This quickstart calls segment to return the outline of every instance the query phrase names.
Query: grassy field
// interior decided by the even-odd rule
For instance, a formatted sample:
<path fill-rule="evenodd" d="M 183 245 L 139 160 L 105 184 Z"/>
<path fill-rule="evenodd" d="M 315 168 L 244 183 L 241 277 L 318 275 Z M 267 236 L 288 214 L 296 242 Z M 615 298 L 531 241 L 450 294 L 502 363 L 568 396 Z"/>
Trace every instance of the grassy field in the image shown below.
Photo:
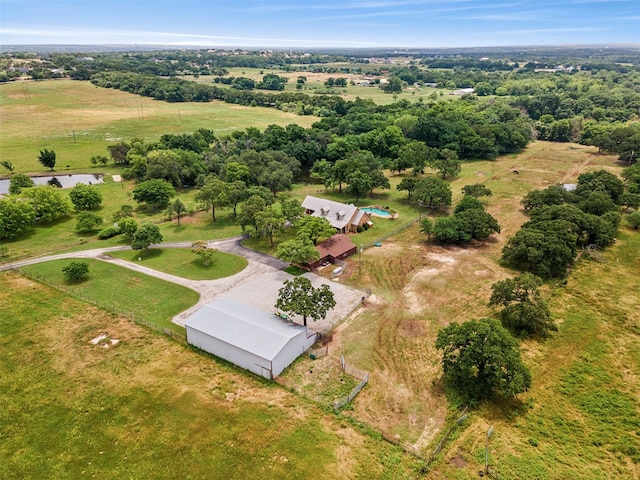
<path fill-rule="evenodd" d="M 559 325 L 559 332 L 544 343 L 526 342 L 524 346 L 525 355 L 533 373 L 533 387 L 517 405 L 485 406 L 475 415 L 470 424 L 452 445 L 438 470 L 450 479 L 459 470 L 447 461 L 458 455 L 467 465 L 468 476 L 458 474 L 458 478 L 472 478 L 482 464 L 484 451 L 484 434 L 490 424 L 496 425 L 491 442 L 491 465 L 498 478 L 562 479 L 638 478 L 640 474 L 640 376 L 640 314 L 638 294 L 640 290 L 640 235 L 636 232 L 622 232 L 617 243 L 605 253 L 602 261 L 583 260 L 576 266 L 567 284 L 554 290 L 550 298 L 552 312 Z"/>
<path fill-rule="evenodd" d="M 184 328 L 170 322 L 174 316 L 197 303 L 199 295 L 193 290 L 121 267 L 96 260 L 88 259 L 90 270 L 88 279 L 81 282 L 68 283 L 65 279 L 61 269 L 72 260 L 54 260 L 23 267 L 24 271 L 54 285 L 58 285 L 66 291 L 75 296 L 87 299 L 91 302 L 134 318 L 184 333 Z"/>
<path fill-rule="evenodd" d="M 174 275 L 194 280 L 212 280 L 233 275 L 244 269 L 248 263 L 246 258 L 224 252 L 218 252 L 212 257 L 210 266 L 206 267 L 202 264 L 201 258 L 195 256 L 189 249 L 177 248 L 154 248 L 142 255 L 137 251 L 118 251 L 110 252 L 109 255 L 117 258 L 136 263 L 157 270 Z"/>
<path fill-rule="evenodd" d="M 318 479 L 351 478 L 394 479 L 413 478 L 414 460 L 389 444 L 366 434 L 281 388 L 244 373 L 123 320 L 12 273 L 0 273 L 0 301 L 3 306 L 3 319 L 0 325 L 0 389 L 4 403 L 0 412 L 0 477 L 4 479 L 44 478 L 115 478 L 270 479 L 314 477 Z M 121 341 L 115 346 L 92 345 L 90 341 L 103 333 Z"/>
<path fill-rule="evenodd" d="M 384 105 L 392 103 L 400 99 L 408 99 L 416 102 L 420 97 L 424 100 L 451 100 L 460 97 L 450 96 L 451 90 L 426 87 L 407 87 L 401 94 L 394 95 L 386 93 L 376 85 L 368 86 L 356 85 L 360 81 L 365 80 L 366 72 L 360 74 L 297 72 L 290 72 L 280 69 L 239 68 L 230 68 L 228 76 L 250 78 L 257 82 L 262 80 L 263 76 L 268 73 L 273 73 L 289 79 L 285 86 L 285 92 L 299 92 L 312 95 L 322 92 L 340 96 L 348 100 L 354 100 L 358 98 L 373 100 L 376 104 Z M 324 82 L 331 77 L 336 78 L 346 78 L 348 83 L 347 87 L 337 87 L 327 90 Z M 213 84 L 213 77 L 203 76 L 196 79 L 190 76 L 182 78 L 191 81 L 195 81 L 199 83 Z M 296 90 L 296 81 L 299 76 L 303 76 L 308 79 L 301 90 Z M 220 87 L 225 87 L 225 84 L 214 84 Z M 354 81 L 355 85 L 351 85 L 350 81 Z M 338 67 L 346 65 L 335 65 Z"/>
<path fill-rule="evenodd" d="M 167 133 L 192 132 L 199 128 L 209 128 L 218 136 L 224 136 L 235 130 L 253 126 L 263 129 L 270 124 L 286 125 L 292 123 L 306 127 L 315 121 L 315 117 L 302 117 L 266 108 L 236 106 L 217 101 L 208 103 L 167 103 L 115 90 L 95 87 L 88 81 L 58 80 L 37 82 L 16 82 L 0 85 L 0 152 L 2 159 L 13 162 L 16 173 L 36 173 L 45 171 L 37 160 L 40 149 L 53 149 L 57 155 L 56 172 L 79 171 L 92 173 L 110 171 L 109 167 L 91 167 L 89 160 L 93 155 L 107 155 L 106 147 L 116 142 L 137 137 L 154 140 Z"/>
<path fill-rule="evenodd" d="M 356 258 L 348 261 L 346 277 L 360 286 L 372 288 L 374 296 L 369 298 L 363 313 L 346 321 L 334 335 L 331 351 L 343 354 L 352 364 L 371 372 L 371 384 L 357 397 L 352 415 L 379 428 L 387 437 L 427 455 L 458 413 L 446 406 L 438 354 L 433 347 L 437 331 L 451 322 L 496 315 L 487 305 L 491 284 L 514 273 L 497 264 L 503 243 L 527 220 L 518 203 L 527 191 L 554 183 L 574 181 L 582 171 L 604 168 L 616 172 L 620 169 L 612 157 L 594 155 L 594 150 L 574 145 L 536 142 L 522 154 L 489 162 L 465 162 L 461 176 L 452 183 L 456 200 L 464 184 L 483 182 L 493 190 L 493 196 L 486 201 L 488 210 L 498 219 L 503 232 L 488 242 L 467 247 L 427 245 L 416 225 L 383 243 L 382 247 L 364 251 L 360 267 Z M 640 243 L 638 232 L 623 232 L 619 241 L 606 255 L 606 264 L 583 261 L 576 267 L 567 287 L 558 289 L 552 283 L 545 288 L 561 330 L 548 342 L 524 344 L 525 357 L 534 372 L 533 389 L 515 405 L 485 406 L 473 412 L 469 423 L 432 468 L 443 478 L 474 478 L 482 466 L 484 437 L 490 424 L 496 424 L 492 464 L 497 465 L 502 478 L 566 478 L 578 474 L 577 478 L 638 478 L 638 429 L 628 418 L 639 418 L 638 385 L 637 330 L 640 301 L 637 296 Z M 568 406 L 568 417 L 560 414 L 555 405 Z M 606 440 L 597 440 L 599 436 L 611 436 Z"/>
<path fill-rule="evenodd" d="M 490 161 L 464 162 L 461 174 L 451 182 L 455 204 L 464 185 L 484 182 L 494 193 L 483 201 L 503 231 L 487 242 L 464 247 L 427 245 L 416 224 L 348 262 L 341 280 L 374 291 L 362 311 L 346 320 L 334 334 L 327 364 L 343 353 L 348 362 L 371 373 L 370 382 L 345 414 L 354 420 L 341 422 L 281 390 L 147 333 L 130 324 L 14 274 L 0 275 L 3 321 L 0 325 L 0 359 L 7 368 L 0 381 L 9 403 L 0 414 L 0 477 L 12 478 L 92 475 L 100 476 L 157 477 L 182 468 L 180 477 L 294 478 L 311 474 L 320 478 L 403 478 L 409 474 L 407 457 L 373 437 L 362 435 L 348 426 L 360 422 L 426 457 L 458 413 L 446 404 L 438 355 L 433 346 L 438 330 L 449 323 L 496 314 L 487 306 L 491 284 L 515 273 L 498 265 L 501 248 L 527 218 L 519 201 L 530 190 L 576 180 L 580 173 L 604 168 L 618 174 L 621 168 L 611 156 L 597 155 L 593 147 L 535 141 L 522 153 Z M 527 342 L 522 346 L 534 376 L 532 390 L 513 404 L 480 406 L 450 440 L 431 468 L 434 478 L 475 478 L 482 467 L 486 428 L 497 425 L 491 441 L 491 463 L 499 478 L 566 479 L 639 478 L 640 363 L 638 337 L 640 234 L 626 230 L 599 262 L 581 260 L 565 285 L 549 284 L 544 287 L 560 330 L 545 343 Z M 131 134 L 152 138 L 162 133 L 212 128 L 219 134 L 241 126 L 313 121 L 308 117 L 286 116 L 275 110 L 246 109 L 220 104 L 188 105 L 166 104 L 80 82 L 60 81 L 0 86 L 1 123 L 0 152 L 23 171 L 42 171 L 36 159 L 39 148 L 54 148 L 69 170 L 95 171 L 87 167 L 91 155 L 104 154 L 106 145 Z M 163 291 L 152 279 L 117 270 L 103 262 L 91 262 L 92 279 L 65 289 L 168 326 L 171 316 L 196 302 L 193 291 Z M 41 226 L 19 240 L 7 243 L 10 259 L 39 252 L 126 244 L 121 236 L 102 242 L 74 233 L 75 220 L 71 217 Z M 229 237 L 240 233 L 228 210 L 220 212 L 216 224 L 206 212 L 159 225 L 166 241 L 188 241 Z M 370 243 L 420 214 L 436 216 L 446 212 L 417 210 L 395 186 L 403 176 L 392 175 L 392 189 L 359 200 L 358 205 L 387 205 L 401 215 L 397 220 L 374 219 L 374 229 L 352 237 L 356 243 Z M 98 213 L 108 221 L 112 212 L 131 202 L 132 183 L 99 185 L 106 202 Z M 350 203 L 356 199 L 316 185 L 299 185 L 292 193 L 299 200 L 310 194 Z M 49 262 L 27 268 L 53 283 L 64 285 L 60 262 Z M 125 341 L 114 349 L 92 349 L 87 341 L 104 331 Z M 164 213 L 135 209 L 136 220 L 158 222 Z M 195 207 L 192 190 L 178 192 L 187 207 Z M 267 240 L 250 240 L 250 247 L 271 251 Z M 303 376 L 308 363 L 299 362 Z"/>

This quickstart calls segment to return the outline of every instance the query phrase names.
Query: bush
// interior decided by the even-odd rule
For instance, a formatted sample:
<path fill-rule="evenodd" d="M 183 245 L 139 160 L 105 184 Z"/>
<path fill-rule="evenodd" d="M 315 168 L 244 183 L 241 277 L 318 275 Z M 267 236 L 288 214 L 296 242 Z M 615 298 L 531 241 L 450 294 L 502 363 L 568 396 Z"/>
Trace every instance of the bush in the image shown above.
<path fill-rule="evenodd" d="M 90 232 L 97 229 L 103 222 L 103 219 L 97 215 L 91 212 L 82 211 L 77 215 L 76 231 L 83 233 Z"/>
<path fill-rule="evenodd" d="M 89 272 L 89 266 L 87 262 L 81 261 L 73 261 L 68 264 L 62 268 L 65 278 L 69 281 L 78 281 L 83 279 L 87 277 Z"/>
<path fill-rule="evenodd" d="M 627 222 L 632 229 L 636 229 L 636 230 L 640 228 L 640 211 L 637 211 L 630 214 L 626 217 Z"/>
<path fill-rule="evenodd" d="M 108 239 L 120 234 L 120 230 L 114 227 L 109 227 L 107 228 L 102 230 L 97 234 L 98 239 Z"/>

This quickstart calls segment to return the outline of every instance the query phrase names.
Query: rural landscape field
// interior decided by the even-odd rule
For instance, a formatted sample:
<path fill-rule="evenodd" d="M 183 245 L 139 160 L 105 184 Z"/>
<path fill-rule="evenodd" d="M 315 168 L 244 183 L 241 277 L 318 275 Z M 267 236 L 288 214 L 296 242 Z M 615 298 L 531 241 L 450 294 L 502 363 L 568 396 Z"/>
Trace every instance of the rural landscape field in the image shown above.
<path fill-rule="evenodd" d="M 0 197 L 0 478 L 292 478 L 468 479 L 484 476 L 500 479 L 639 479 L 640 467 L 640 58 L 633 48 L 592 58 L 571 49 L 566 51 L 451 54 L 280 53 L 189 50 L 116 53 L 2 54 L 0 93 L 0 166 L 8 191 Z M 187 343 L 184 317 L 210 296 L 243 292 L 249 305 L 280 285 L 253 286 L 253 280 L 278 275 L 293 279 L 311 277 L 358 299 L 353 305 L 335 305 L 330 322 L 311 316 L 308 326 L 323 337 L 272 381 Z M 314 266 L 316 246 L 337 232 L 331 226 L 310 234 L 302 204 L 310 197 L 379 211 L 347 234 L 354 247 L 350 257 Z M 483 324 L 502 335 L 502 345 L 476 346 L 478 330 L 454 350 L 454 358 L 472 344 L 478 361 L 455 378 L 445 357 L 444 334 L 456 326 Z M 539 301 L 533 314 L 508 317 L 494 298 L 499 287 L 512 279 L 534 282 L 522 288 Z M 82 175 L 95 175 L 95 183 L 78 187 L 33 186 L 29 177 Z M 476 382 L 494 364 L 504 365 L 489 385 Z M 350 402 L 340 403 L 359 384 L 365 371 L 368 382 Z M 88 269 L 73 278 L 72 263 Z M 306 259 L 299 256 L 306 245 L 314 252 Z M 500 363 L 514 353 L 518 362 Z"/>

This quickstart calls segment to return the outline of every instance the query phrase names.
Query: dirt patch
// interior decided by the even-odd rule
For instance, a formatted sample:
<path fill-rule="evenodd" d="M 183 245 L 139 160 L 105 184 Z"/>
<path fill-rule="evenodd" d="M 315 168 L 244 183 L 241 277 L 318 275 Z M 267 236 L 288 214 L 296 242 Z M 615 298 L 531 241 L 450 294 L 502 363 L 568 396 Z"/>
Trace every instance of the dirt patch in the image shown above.
<path fill-rule="evenodd" d="M 449 460 L 449 463 L 453 466 L 460 468 L 463 468 L 467 466 L 467 461 L 460 455 L 456 455 Z"/>

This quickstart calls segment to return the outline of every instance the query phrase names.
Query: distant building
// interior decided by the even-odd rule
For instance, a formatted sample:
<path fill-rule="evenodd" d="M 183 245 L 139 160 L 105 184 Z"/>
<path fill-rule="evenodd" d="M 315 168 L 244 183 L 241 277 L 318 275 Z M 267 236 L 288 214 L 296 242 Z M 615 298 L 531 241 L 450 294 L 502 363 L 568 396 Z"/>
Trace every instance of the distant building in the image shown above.
<path fill-rule="evenodd" d="M 276 377 L 300 355 L 304 353 L 316 340 L 316 333 L 303 326 L 283 319 L 275 315 L 229 299 L 221 299 L 205 305 L 195 312 L 185 323 L 186 334 L 188 343 L 263 377 L 270 380 Z"/>
<path fill-rule="evenodd" d="M 352 204 L 345 204 L 317 197 L 307 196 L 302 203 L 307 215 L 326 218 L 338 233 L 356 233 L 358 228 L 365 224 L 372 225 L 370 217 L 368 214 L 362 211 Z"/>
<path fill-rule="evenodd" d="M 450 93 L 453 95 L 459 95 L 472 94 L 476 91 L 475 90 L 474 88 L 462 88 L 464 89 L 459 89 L 452 92 Z"/>
<path fill-rule="evenodd" d="M 562 187 L 567 191 L 575 191 L 577 187 L 577 184 L 573 183 L 565 183 L 567 184 L 562 184 Z"/>

